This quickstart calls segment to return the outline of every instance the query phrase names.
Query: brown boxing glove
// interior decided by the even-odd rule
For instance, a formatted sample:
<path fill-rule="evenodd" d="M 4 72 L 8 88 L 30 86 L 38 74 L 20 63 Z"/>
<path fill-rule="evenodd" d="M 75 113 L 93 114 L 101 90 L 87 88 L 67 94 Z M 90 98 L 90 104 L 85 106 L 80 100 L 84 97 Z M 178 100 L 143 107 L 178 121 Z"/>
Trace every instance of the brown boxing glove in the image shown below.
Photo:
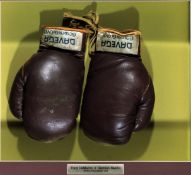
<path fill-rule="evenodd" d="M 30 58 L 19 70 L 13 83 L 10 94 L 9 103 L 10 108 L 14 116 L 23 120 L 25 130 L 29 136 L 36 140 L 50 142 L 62 138 L 69 133 L 75 126 L 80 104 L 84 74 L 84 61 L 86 44 L 88 36 L 88 30 L 82 29 L 74 29 L 63 27 L 44 27 L 41 39 L 39 51 Z"/>
<path fill-rule="evenodd" d="M 153 84 L 151 79 L 146 69 L 141 60 L 140 53 L 140 32 L 132 30 L 131 31 L 119 32 L 115 30 L 102 28 L 98 30 L 95 53 L 91 55 L 91 60 L 82 104 L 81 115 L 81 120 L 80 124 L 85 134 L 91 138 L 104 142 L 112 144 L 123 144 L 128 142 L 133 131 L 137 131 L 147 126 L 150 121 L 155 99 Z"/>

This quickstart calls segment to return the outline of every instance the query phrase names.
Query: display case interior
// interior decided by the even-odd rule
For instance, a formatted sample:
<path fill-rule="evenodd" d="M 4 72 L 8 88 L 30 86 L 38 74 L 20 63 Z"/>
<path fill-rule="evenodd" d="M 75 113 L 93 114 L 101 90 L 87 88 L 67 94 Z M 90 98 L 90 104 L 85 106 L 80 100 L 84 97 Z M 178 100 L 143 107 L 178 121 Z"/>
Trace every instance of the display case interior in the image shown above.
<path fill-rule="evenodd" d="M 1 102 L 2 106 L 1 123 L 1 160 L 108 160 L 161 160 L 165 161 L 170 160 L 185 161 L 190 160 L 190 152 L 191 148 L 190 143 L 191 126 L 190 119 L 190 76 L 189 43 L 189 2 L 119 2 L 96 2 L 92 3 L 84 2 L 1 2 L 1 22 L 2 26 L 1 43 L 2 50 L 1 57 Z M 53 143 L 43 143 L 30 139 L 26 134 L 22 126 L 22 122 L 14 118 L 9 109 L 8 104 L 8 98 L 13 80 L 18 70 L 37 50 L 39 45 L 40 27 L 42 25 L 60 26 L 62 22 L 63 11 L 70 11 L 77 15 L 82 15 L 91 10 L 96 10 L 100 15 L 100 25 L 104 27 L 114 28 L 119 30 L 130 29 L 140 30 L 142 34 L 141 49 L 142 61 L 149 72 L 152 78 L 154 85 L 156 99 L 151 123 L 148 127 L 141 131 L 133 133 L 131 140 L 125 145 L 108 146 L 91 140 L 85 136 L 78 126 L 72 133 L 63 139 Z M 88 69 L 89 59 L 87 56 L 86 61 L 86 74 Z"/>

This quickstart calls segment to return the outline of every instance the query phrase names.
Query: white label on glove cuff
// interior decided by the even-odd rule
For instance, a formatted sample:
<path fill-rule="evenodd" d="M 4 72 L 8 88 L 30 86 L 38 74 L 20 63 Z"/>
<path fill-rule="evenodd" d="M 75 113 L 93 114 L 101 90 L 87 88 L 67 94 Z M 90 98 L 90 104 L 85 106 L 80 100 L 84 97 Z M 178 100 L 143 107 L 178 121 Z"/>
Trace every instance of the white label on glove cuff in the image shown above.
<path fill-rule="evenodd" d="M 73 31 L 64 30 L 54 29 L 47 29 L 45 28 L 42 35 L 41 40 L 41 46 L 51 46 L 56 47 L 62 49 L 70 50 L 75 51 L 81 51 L 82 47 L 82 43 L 83 35 L 81 32 Z"/>
<path fill-rule="evenodd" d="M 99 51 L 104 51 L 117 53 L 130 54 L 136 55 L 138 54 L 139 44 L 139 36 L 137 35 L 118 35 L 114 33 L 106 32 L 98 32 L 96 46 L 96 50 Z"/>

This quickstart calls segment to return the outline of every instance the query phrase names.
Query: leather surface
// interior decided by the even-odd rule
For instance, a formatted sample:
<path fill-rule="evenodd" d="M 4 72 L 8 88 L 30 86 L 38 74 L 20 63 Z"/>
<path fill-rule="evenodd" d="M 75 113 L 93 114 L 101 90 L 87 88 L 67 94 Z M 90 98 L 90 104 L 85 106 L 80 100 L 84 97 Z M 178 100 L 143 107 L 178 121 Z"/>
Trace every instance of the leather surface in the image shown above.
<path fill-rule="evenodd" d="M 122 144 L 128 142 L 133 131 L 141 130 L 143 128 L 147 126 L 150 121 L 155 99 L 153 84 L 149 75 L 142 62 L 140 57 L 126 55 L 113 53 L 95 52 L 95 54 L 91 56 L 90 66 L 83 98 L 81 114 L 81 121 L 80 125 L 87 136 L 100 141 L 112 144 Z"/>
<path fill-rule="evenodd" d="M 59 139 L 63 137 L 71 131 L 75 127 L 77 114 L 78 116 L 80 102 L 84 75 L 84 59 L 76 53 L 53 48 L 43 49 L 41 47 L 41 51 L 33 55 L 29 61 L 23 65 L 17 74 L 12 86 L 9 101 L 10 108 L 12 112 L 17 118 L 21 118 L 23 120 L 25 129 L 29 136 L 35 139 L 43 141 L 51 141 Z"/>

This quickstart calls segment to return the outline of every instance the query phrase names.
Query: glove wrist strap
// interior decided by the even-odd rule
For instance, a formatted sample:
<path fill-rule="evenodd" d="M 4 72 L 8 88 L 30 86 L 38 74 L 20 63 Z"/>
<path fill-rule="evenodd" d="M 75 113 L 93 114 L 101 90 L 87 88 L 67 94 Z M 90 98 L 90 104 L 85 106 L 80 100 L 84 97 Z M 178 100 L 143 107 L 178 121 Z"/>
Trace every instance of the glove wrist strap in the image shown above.
<path fill-rule="evenodd" d="M 74 29 L 62 27 L 43 27 L 43 33 L 41 37 L 40 44 L 40 46 L 46 47 L 50 47 L 49 46 L 61 49 L 73 51 L 82 51 L 83 47 L 84 34 L 89 32 L 87 30 L 79 29 Z"/>
<path fill-rule="evenodd" d="M 110 52 L 114 53 L 118 53 L 134 55 L 140 55 L 140 33 L 139 31 L 131 30 L 120 32 L 115 30 L 109 29 L 104 29 L 104 28 L 98 30 L 96 45 L 96 51 Z"/>

